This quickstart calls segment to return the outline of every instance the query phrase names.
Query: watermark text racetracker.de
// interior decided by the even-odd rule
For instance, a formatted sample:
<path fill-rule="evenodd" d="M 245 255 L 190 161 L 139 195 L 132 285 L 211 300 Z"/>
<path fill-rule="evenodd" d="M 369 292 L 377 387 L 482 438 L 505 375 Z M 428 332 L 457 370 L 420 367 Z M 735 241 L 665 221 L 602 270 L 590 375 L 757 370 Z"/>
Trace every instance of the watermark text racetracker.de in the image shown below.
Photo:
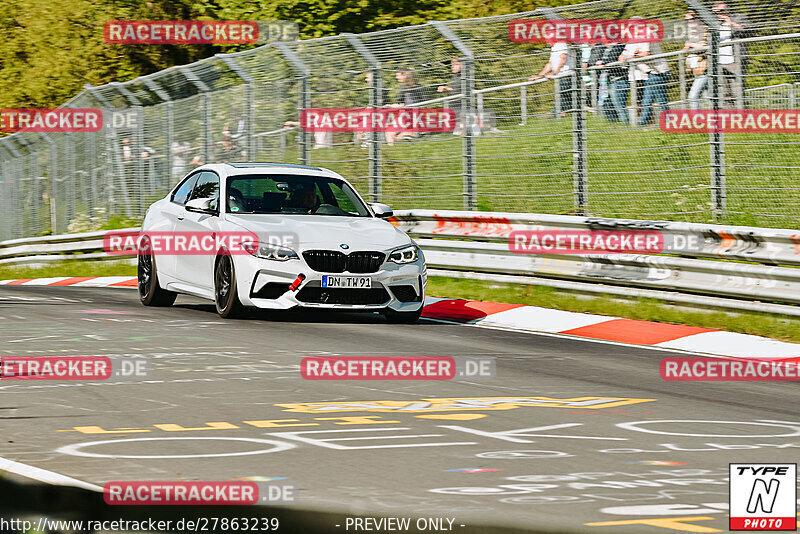
<path fill-rule="evenodd" d="M 496 367 L 494 357 L 449 357 L 425 356 L 409 357 L 401 356 L 379 357 L 351 357 L 323 356 L 325 357 L 303 357 L 300 365 L 302 377 L 309 380 L 448 380 L 456 378 L 467 378 L 474 379 L 494 377 Z"/>
<path fill-rule="evenodd" d="M 410 131 L 423 133 L 442 132 L 452 132 L 456 125 L 456 115 L 453 110 L 441 108 L 309 108 L 301 110 L 300 117 L 300 126 L 304 131 L 313 132 L 401 132 Z"/>
<path fill-rule="evenodd" d="M 113 359 L 107 356 L 39 356 L 35 357 L 21 356 L 1 356 L 0 361 L 0 380 L 91 380 L 126 379 L 148 378 L 151 373 L 150 361 L 145 358 L 139 358 Z"/>
<path fill-rule="evenodd" d="M 244 231 L 229 232 L 225 231 L 147 231 L 143 232 L 133 231 L 110 231 L 103 235 L 103 248 L 106 253 L 112 255 L 215 255 L 224 250 L 231 255 L 252 255 L 263 256 L 285 248 L 292 249 L 298 242 L 296 234 L 289 232 L 274 232 L 267 235 L 260 235 L 254 232 Z"/>
<path fill-rule="evenodd" d="M 15 132 L 33 132 L 37 133 L 58 132 L 99 132 L 103 126 L 103 115 L 100 109 L 92 108 L 67 108 L 63 109 L 39 108 L 26 108 L 24 109 L 0 109 L 0 132 L 8 133 Z"/>
<path fill-rule="evenodd" d="M 517 19 L 509 22 L 508 31 L 509 40 L 516 43 L 605 43 L 623 42 L 630 43 L 656 43 L 662 41 L 664 37 L 664 26 L 661 21 L 654 19 L 569 19 L 555 20 Z"/>
<path fill-rule="evenodd" d="M 291 503 L 296 501 L 296 489 L 295 485 L 247 481 L 113 481 L 105 484 L 103 490 L 104 501 L 110 505 L 245 505 L 272 503 Z"/>
<path fill-rule="evenodd" d="M 108 22 L 104 25 L 103 34 L 104 40 L 111 44 L 206 44 L 223 45 L 264 43 L 274 41 L 293 41 L 299 37 L 299 28 L 296 22 L 275 20 L 254 21 L 250 20 L 234 20 L 214 21 L 192 20 L 177 21 L 163 20 L 117 20 Z"/>
<path fill-rule="evenodd" d="M 663 380 L 672 381 L 800 381 L 800 364 L 793 362 L 728 359 L 723 360 L 710 358 L 690 357 L 670 357 L 660 360 L 660 375 Z"/>
<path fill-rule="evenodd" d="M 800 110 L 732 109 L 726 110 L 665 110 L 660 113 L 660 129 L 667 133 L 800 133 Z"/>

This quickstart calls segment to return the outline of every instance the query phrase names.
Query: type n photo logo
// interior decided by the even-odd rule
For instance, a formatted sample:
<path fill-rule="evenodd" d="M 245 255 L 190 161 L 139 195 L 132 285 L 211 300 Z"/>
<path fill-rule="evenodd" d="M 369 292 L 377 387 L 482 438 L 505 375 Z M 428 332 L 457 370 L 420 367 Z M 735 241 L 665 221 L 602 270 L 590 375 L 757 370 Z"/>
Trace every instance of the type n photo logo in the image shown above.
<path fill-rule="evenodd" d="M 797 526 L 797 464 L 730 464 L 730 530 L 775 531 L 795 531 Z"/>

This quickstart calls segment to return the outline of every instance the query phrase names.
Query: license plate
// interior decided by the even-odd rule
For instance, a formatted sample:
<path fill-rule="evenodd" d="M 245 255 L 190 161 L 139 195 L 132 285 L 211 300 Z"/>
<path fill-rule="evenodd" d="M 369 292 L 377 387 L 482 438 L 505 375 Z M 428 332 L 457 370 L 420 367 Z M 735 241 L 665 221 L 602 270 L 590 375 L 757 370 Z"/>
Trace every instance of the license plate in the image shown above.
<path fill-rule="evenodd" d="M 365 288 L 363 289 L 371 288 L 371 277 L 360 277 L 338 276 L 323 275 L 322 280 L 322 287 L 325 288 L 358 288 L 356 289 Z"/>

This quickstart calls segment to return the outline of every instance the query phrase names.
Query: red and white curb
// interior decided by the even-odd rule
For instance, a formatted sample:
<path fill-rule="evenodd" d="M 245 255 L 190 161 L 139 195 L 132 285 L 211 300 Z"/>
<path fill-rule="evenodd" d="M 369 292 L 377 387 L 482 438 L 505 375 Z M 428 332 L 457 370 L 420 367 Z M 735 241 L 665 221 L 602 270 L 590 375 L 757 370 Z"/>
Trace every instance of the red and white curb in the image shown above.
<path fill-rule="evenodd" d="M 137 277 L 123 276 L 110 276 L 108 277 L 59 277 L 45 278 L 4 280 L 0 281 L 0 285 L 23 286 L 66 286 L 89 287 L 119 287 L 138 288 Z"/>
<path fill-rule="evenodd" d="M 779 341 L 763 337 L 705 328 L 627 319 L 565 311 L 526 305 L 426 297 L 423 317 L 471 325 L 516 331 L 571 336 L 607 342 L 676 350 L 719 356 L 773 361 L 788 360 L 800 362 L 800 344 Z M 40 286 L 111 287 L 137 288 L 137 278 L 128 276 L 108 277 L 64 277 L 6 280 L 0 281 L 0 285 Z"/>
<path fill-rule="evenodd" d="M 608 342 L 677 350 L 719 356 L 774 361 L 788 360 L 800 362 L 800 344 L 779 341 L 763 337 L 698 327 L 619 318 L 515 304 L 459 300 L 427 297 L 423 317 L 453 321 L 471 325 L 519 331 L 573 336 Z"/>

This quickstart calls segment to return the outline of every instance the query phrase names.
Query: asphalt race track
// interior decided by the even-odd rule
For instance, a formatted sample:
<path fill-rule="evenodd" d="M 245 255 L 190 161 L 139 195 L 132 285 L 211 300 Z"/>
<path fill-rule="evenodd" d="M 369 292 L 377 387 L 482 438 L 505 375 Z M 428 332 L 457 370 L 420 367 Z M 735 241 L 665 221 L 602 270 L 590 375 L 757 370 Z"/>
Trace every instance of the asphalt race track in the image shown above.
<path fill-rule="evenodd" d="M 796 462 L 800 456 L 800 390 L 791 382 L 677 383 L 659 379 L 659 359 L 677 353 L 559 337 L 519 333 L 422 320 L 418 325 L 390 325 L 377 315 L 260 313 L 238 320 L 220 320 L 209 303 L 183 296 L 168 309 L 142 308 L 133 289 L 4 287 L 0 289 L 0 356 L 97 355 L 129 359 L 145 357 L 153 367 L 150 378 L 96 382 L 0 381 L 1 457 L 98 485 L 117 480 L 281 480 L 298 488 L 297 505 L 354 514 L 454 518 L 453 530 L 480 523 L 530 527 L 543 523 L 585 532 L 727 532 L 728 462 Z M 312 355 L 375 356 L 483 356 L 496 358 L 496 378 L 443 381 L 309 381 L 299 376 L 300 359 Z M 503 404 L 485 398 L 509 398 Z"/>

